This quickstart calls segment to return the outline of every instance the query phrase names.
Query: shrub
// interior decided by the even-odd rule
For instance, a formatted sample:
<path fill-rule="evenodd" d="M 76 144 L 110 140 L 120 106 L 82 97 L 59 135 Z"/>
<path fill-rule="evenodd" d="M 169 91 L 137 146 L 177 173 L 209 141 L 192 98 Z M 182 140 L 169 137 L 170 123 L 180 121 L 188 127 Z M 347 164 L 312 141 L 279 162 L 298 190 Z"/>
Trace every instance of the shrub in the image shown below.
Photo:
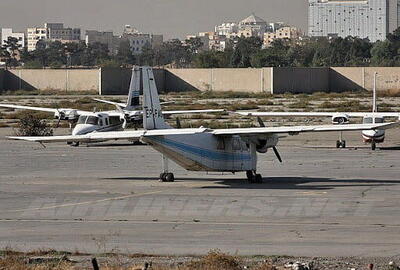
<path fill-rule="evenodd" d="M 18 136 L 52 136 L 53 134 L 53 130 L 47 124 L 47 122 L 36 117 L 33 115 L 29 114 L 21 118 L 19 123 L 18 124 L 16 134 Z"/>
<path fill-rule="evenodd" d="M 202 270 L 219 270 L 223 269 L 236 270 L 242 269 L 239 258 L 229 255 L 225 254 L 218 250 L 211 250 L 207 255 L 200 258 L 201 259 L 197 261 L 193 261 L 187 265 L 189 269 Z"/>

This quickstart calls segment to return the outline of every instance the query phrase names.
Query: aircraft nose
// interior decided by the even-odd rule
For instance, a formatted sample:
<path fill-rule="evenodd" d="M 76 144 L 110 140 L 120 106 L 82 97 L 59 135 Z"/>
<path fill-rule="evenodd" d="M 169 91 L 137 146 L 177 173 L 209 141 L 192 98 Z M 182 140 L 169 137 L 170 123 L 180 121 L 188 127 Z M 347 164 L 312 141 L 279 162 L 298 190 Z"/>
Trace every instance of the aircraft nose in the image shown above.
<path fill-rule="evenodd" d="M 94 131 L 94 127 L 91 125 L 83 125 L 77 124 L 79 125 L 76 125 L 72 132 L 72 135 L 83 135 L 91 132 Z"/>

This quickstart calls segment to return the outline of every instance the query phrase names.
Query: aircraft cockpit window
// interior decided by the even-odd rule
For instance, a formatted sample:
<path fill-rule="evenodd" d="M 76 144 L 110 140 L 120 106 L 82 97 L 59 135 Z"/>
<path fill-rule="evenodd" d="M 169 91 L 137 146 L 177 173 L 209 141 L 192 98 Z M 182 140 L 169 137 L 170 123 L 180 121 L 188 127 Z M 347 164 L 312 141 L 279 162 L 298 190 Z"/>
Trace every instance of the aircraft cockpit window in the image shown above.
<path fill-rule="evenodd" d="M 95 116 L 89 116 L 86 122 L 86 124 L 95 125 L 99 124 L 98 123 L 99 118 Z"/>
<path fill-rule="evenodd" d="M 375 123 L 383 123 L 384 121 L 384 119 L 380 117 L 376 117 L 378 118 L 375 118 Z"/>
<path fill-rule="evenodd" d="M 89 116 L 79 116 L 77 123 L 78 124 L 85 124 L 88 117 Z"/>
<path fill-rule="evenodd" d="M 366 124 L 372 124 L 373 122 L 373 121 L 372 117 L 366 117 L 363 119 L 363 123 Z"/>

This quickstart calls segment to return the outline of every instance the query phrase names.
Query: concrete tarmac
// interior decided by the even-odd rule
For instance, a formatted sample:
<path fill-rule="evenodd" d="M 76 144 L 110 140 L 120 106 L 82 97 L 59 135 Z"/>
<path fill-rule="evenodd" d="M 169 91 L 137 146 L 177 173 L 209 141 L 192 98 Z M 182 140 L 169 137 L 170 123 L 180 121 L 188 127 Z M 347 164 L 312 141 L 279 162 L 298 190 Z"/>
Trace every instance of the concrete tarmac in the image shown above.
<path fill-rule="evenodd" d="M 259 155 L 259 171 L 264 177 L 264 184 L 247 184 L 244 174 L 228 175 L 188 172 L 172 163 L 171 168 L 177 180 L 173 183 L 161 183 L 157 181 L 161 168 L 161 155 L 147 146 L 134 146 L 120 142 L 116 145 L 100 144 L 88 147 L 71 147 L 64 144 L 50 144 L 45 148 L 38 144 L 25 142 L 7 141 L 2 137 L 11 130 L 1 128 L 0 154 L 0 248 L 11 248 L 24 250 L 47 249 L 88 252 L 116 252 L 181 255 L 190 254 L 202 254 L 216 247 L 223 251 L 245 255 L 341 256 L 394 256 L 400 254 L 400 130 L 390 130 L 387 134 L 387 142 L 374 152 L 362 144 L 359 132 L 352 132 L 346 136 L 349 149 L 333 149 L 338 133 L 307 134 L 282 139 L 279 148 L 285 163 L 280 164 L 272 152 Z"/>

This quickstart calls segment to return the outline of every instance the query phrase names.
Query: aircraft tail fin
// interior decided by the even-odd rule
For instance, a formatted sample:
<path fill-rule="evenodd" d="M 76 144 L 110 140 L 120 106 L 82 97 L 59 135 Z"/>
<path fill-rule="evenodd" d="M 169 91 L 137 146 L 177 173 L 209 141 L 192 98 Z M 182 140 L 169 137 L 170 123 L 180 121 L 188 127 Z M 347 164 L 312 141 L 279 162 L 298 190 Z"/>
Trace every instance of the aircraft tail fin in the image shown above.
<path fill-rule="evenodd" d="M 171 128 L 165 121 L 162 112 L 157 89 L 154 76 L 153 71 L 151 67 L 142 67 L 143 89 L 143 125 L 144 129 L 148 130 L 157 129 L 166 129 Z"/>
<path fill-rule="evenodd" d="M 140 68 L 135 66 L 132 70 L 129 92 L 127 102 L 125 109 L 128 110 L 134 110 L 139 108 L 140 106 L 140 87 L 141 77 Z"/>

